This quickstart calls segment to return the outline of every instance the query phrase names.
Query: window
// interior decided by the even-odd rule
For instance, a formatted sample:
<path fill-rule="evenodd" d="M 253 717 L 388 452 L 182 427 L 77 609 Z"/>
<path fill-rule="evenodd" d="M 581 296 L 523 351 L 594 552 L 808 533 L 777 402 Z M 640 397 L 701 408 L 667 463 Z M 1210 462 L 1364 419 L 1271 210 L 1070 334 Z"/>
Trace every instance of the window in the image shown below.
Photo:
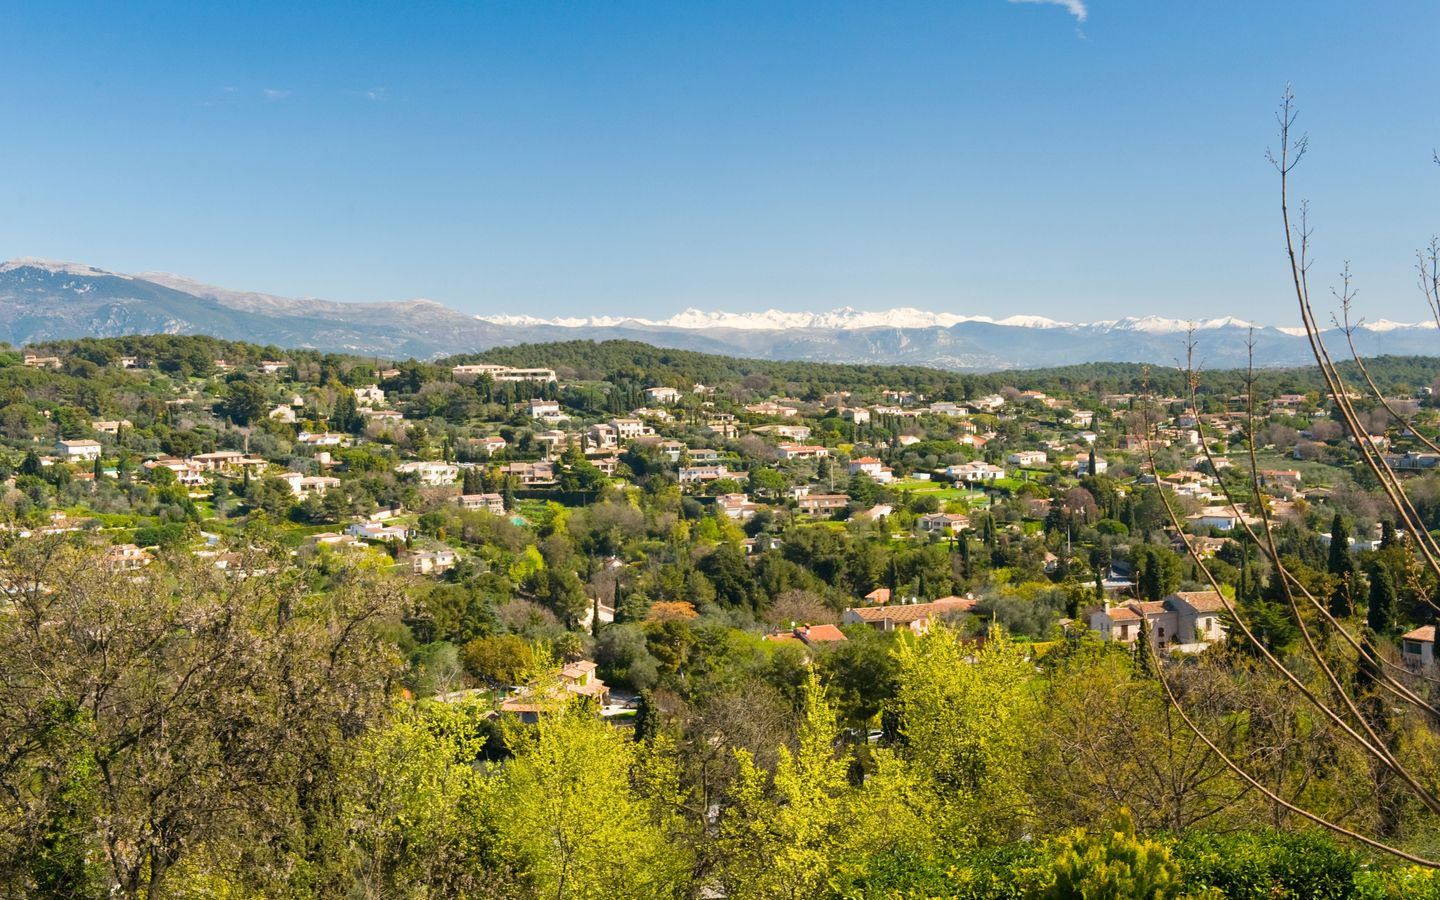
<path fill-rule="evenodd" d="M 1421 656 L 1421 642 L 1407 639 L 1404 643 L 1403 651 L 1406 655 Z"/>

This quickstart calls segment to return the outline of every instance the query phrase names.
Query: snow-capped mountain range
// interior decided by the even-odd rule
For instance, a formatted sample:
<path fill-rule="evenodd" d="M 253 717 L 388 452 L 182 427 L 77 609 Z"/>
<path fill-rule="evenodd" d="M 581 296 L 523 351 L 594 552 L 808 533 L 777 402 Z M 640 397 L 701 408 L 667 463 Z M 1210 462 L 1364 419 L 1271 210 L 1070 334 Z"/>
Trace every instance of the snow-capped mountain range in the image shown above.
<path fill-rule="evenodd" d="M 308 347 L 397 358 L 439 356 L 525 342 L 620 339 L 743 357 L 838 362 L 924 365 L 958 370 L 985 371 L 1111 361 L 1174 365 L 1185 353 L 1186 335 L 1193 332 L 1198 359 L 1209 369 L 1245 365 L 1252 335 L 1257 365 L 1310 365 L 1310 347 L 1299 328 L 1260 325 L 1232 317 L 1215 317 L 1191 322 L 1148 315 L 1079 324 L 1032 315 L 990 316 L 900 308 L 874 312 L 845 308 L 819 313 L 779 311 L 734 313 L 688 309 L 663 319 L 607 316 L 546 319 L 524 314 L 466 315 L 425 299 L 382 303 L 346 303 L 290 298 L 216 287 L 168 273 L 116 273 L 81 264 L 22 258 L 0 264 L 0 337 L 18 345 L 62 338 L 147 333 L 205 334 L 284 347 Z M 1355 337 L 1362 354 L 1433 354 L 1437 348 L 1435 322 L 1407 324 L 1381 320 L 1361 326 Z M 1332 346 L 1340 351 L 1342 339 L 1331 333 Z"/>
<path fill-rule="evenodd" d="M 947 328 L 966 323 L 978 323 L 1011 327 L 1054 329 L 1083 328 L 1163 334 L 1171 334 L 1227 328 L 1251 329 L 1267 327 L 1229 316 L 1195 321 L 1166 318 L 1157 316 L 1129 317 L 1085 323 L 1068 322 L 1037 315 L 1014 315 L 998 319 L 982 315 L 963 315 L 904 307 L 881 311 L 866 311 L 843 307 L 826 313 L 792 312 L 772 309 L 761 312 L 736 313 L 708 311 L 690 308 L 665 319 L 607 316 L 542 318 L 528 315 L 476 315 L 477 319 L 496 325 L 519 327 L 548 326 L 572 328 L 646 327 L 703 330 L 719 328 L 752 331 L 796 329 L 847 331 L 874 328 Z M 1382 320 L 1362 327 L 1377 331 L 1389 331 L 1405 328 L 1436 328 L 1433 322 L 1412 325 Z M 1303 336 L 1304 328 L 1279 327 L 1278 331 Z"/>

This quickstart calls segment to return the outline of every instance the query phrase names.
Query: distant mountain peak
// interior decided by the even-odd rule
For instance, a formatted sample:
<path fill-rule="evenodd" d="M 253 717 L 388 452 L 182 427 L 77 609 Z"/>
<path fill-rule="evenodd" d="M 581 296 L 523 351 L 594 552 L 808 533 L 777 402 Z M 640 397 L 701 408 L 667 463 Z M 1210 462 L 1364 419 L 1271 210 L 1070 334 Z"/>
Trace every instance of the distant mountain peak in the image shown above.
<path fill-rule="evenodd" d="M 83 264 L 32 257 L 19 257 L 0 263 L 0 274 L 26 268 L 38 269 L 55 274 L 64 274 L 91 277 L 128 277 Z"/>

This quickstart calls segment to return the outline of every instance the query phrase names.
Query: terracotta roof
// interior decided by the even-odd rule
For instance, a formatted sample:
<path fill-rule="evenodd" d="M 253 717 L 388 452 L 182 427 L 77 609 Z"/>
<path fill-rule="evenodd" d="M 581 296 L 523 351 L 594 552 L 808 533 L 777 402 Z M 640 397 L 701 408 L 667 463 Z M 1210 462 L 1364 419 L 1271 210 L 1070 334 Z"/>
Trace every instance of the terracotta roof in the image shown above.
<path fill-rule="evenodd" d="M 1174 595 L 1186 602 L 1198 612 L 1220 612 L 1226 609 L 1225 602 L 1221 595 L 1213 591 L 1202 591 L 1198 592 L 1178 592 Z"/>
<path fill-rule="evenodd" d="M 863 598 L 871 601 L 877 604 L 884 604 L 890 601 L 892 592 L 889 588 L 879 587 L 872 591 Z"/>
<path fill-rule="evenodd" d="M 1435 642 L 1436 625 L 1427 625 L 1415 629 L 1401 636 L 1407 640 Z"/>
<path fill-rule="evenodd" d="M 579 678 L 596 671 L 598 665 L 591 661 L 585 660 L 581 660 L 567 664 L 562 667 L 562 676 L 569 678 Z"/>
<path fill-rule="evenodd" d="M 1130 607 L 1121 607 L 1114 607 L 1106 611 L 1109 618 L 1113 621 L 1139 621 L 1142 617 Z"/>
<path fill-rule="evenodd" d="M 822 624 L 796 629 L 798 635 L 805 643 L 846 641 L 847 637 L 838 627 L 832 624 Z"/>
<path fill-rule="evenodd" d="M 967 611 L 975 606 L 975 601 L 961 598 L 950 598 L 945 600 L 922 604 L 915 604 L 881 607 L 868 607 L 852 608 L 850 611 L 863 621 L 869 623 L 888 621 L 898 623 L 909 623 L 952 612 Z"/>

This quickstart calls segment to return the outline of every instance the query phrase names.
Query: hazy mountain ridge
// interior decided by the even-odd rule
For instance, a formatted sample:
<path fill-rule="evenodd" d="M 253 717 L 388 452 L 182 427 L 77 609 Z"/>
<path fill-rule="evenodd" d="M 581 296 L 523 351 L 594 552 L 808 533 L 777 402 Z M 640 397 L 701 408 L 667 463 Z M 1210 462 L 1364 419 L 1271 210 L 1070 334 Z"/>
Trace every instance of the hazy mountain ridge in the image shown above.
<path fill-rule="evenodd" d="M 210 334 L 221 338 L 394 357 L 429 357 L 521 343 L 575 340 L 636 340 L 664 347 L 770 359 L 922 365 L 976 371 L 1043 367 L 1088 362 L 1139 362 L 1174 366 L 1185 354 L 1185 334 L 1194 328 L 1197 362 L 1211 368 L 1242 366 L 1247 362 L 1246 341 L 1253 332 L 1258 366 L 1303 365 L 1311 362 L 1309 343 L 1291 329 L 1256 325 L 1231 317 L 1214 317 L 1193 323 L 1149 315 L 1081 324 L 1018 314 L 998 319 L 904 308 L 877 313 L 844 308 L 822 313 L 724 313 L 689 309 L 669 318 L 605 317 L 543 319 L 526 315 L 480 317 L 463 314 L 426 299 L 360 304 L 293 298 L 216 287 L 168 273 L 118 274 L 79 264 L 21 259 L 0 264 L 0 336 L 16 345 L 87 336 L 105 337 L 136 333 Z M 1357 345 L 1363 354 L 1431 354 L 1437 349 L 1435 322 L 1410 325 L 1380 320 L 1357 331 Z M 1337 352 L 1344 342 L 1333 333 Z"/>

